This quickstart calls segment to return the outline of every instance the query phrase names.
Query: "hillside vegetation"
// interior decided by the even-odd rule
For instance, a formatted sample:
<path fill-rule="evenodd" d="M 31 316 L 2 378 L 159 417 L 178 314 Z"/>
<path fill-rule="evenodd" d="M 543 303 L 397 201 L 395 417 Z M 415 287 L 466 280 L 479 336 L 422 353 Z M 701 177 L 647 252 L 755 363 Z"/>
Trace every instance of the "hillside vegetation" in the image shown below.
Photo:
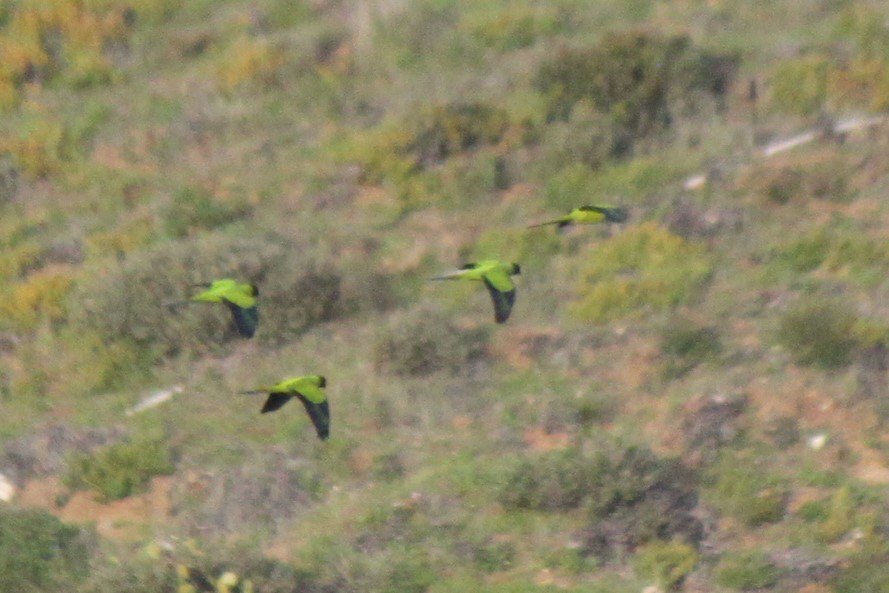
<path fill-rule="evenodd" d="M 883 2 L 823 0 L 737 3 L 717 0 L 520 0 L 10 0 L 0 4 L 0 467 L 17 493 L 0 507 L 0 591 L 195 593 L 639 591 L 863 593 L 889 592 L 889 383 L 889 124 L 880 117 L 889 111 L 889 28 Z M 238 393 L 291 376 L 324 374 L 332 417 L 330 440 L 320 441 L 298 401 L 261 416 L 261 398 Z M 255 339 L 240 338 L 223 306 L 179 305 L 197 284 L 224 276 L 259 285 L 261 320 Z M 516 303 L 508 323 L 495 325 L 488 295 L 480 283 L 430 282 L 432 276 L 482 258 L 521 263 Z M 527 229 L 585 204 L 622 205 L 631 214 L 625 223 Z M 785 149 L 765 148 L 808 129 L 810 141 Z"/>

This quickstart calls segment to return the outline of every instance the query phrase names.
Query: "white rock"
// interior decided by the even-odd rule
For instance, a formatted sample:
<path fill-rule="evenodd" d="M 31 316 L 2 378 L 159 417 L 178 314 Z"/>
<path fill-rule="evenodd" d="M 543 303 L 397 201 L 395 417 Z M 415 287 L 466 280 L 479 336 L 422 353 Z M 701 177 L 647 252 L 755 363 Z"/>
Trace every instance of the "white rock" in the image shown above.
<path fill-rule="evenodd" d="M 8 477 L 1 473 L 0 474 L 0 501 L 6 502 L 10 502 L 14 496 L 16 491 L 15 485 Z"/>
<path fill-rule="evenodd" d="M 819 433 L 808 438 L 807 442 L 809 447 L 814 450 L 820 450 L 826 445 L 828 438 L 825 433 Z"/>

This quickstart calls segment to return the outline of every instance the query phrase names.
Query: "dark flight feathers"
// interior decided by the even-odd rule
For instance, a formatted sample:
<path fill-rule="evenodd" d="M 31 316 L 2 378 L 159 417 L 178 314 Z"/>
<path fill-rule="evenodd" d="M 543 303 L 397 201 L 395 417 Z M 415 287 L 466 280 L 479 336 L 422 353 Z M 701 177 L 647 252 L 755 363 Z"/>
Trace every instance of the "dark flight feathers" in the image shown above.
<path fill-rule="evenodd" d="M 269 395 L 260 413 L 266 413 L 273 412 L 279 409 L 293 397 L 297 398 L 301 401 L 307 412 L 310 419 L 315 427 L 318 437 L 323 440 L 329 437 L 330 420 L 329 405 L 327 400 L 317 403 L 313 403 L 300 393 L 272 392 Z"/>
<path fill-rule="evenodd" d="M 505 323 L 509 317 L 516 297 L 516 290 L 506 291 L 500 291 L 492 285 L 488 279 L 484 277 L 483 281 L 491 296 L 493 302 L 495 313 L 495 321 L 498 323 Z"/>
<path fill-rule="evenodd" d="M 237 329 L 241 336 L 248 338 L 253 337 L 257 328 L 259 321 L 258 307 L 255 305 L 252 307 L 246 308 L 240 307 L 227 300 L 222 300 L 229 309 L 233 317 Z"/>

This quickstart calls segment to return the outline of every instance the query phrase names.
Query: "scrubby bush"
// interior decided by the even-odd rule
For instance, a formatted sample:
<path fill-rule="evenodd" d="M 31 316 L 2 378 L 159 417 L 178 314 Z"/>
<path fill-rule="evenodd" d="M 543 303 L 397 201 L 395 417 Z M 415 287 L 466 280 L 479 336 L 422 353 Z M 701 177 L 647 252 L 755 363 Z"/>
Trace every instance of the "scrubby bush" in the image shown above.
<path fill-rule="evenodd" d="M 597 110 L 610 116 L 622 140 L 615 143 L 614 154 L 621 154 L 630 149 L 635 140 L 670 127 L 677 97 L 686 96 L 697 89 L 709 92 L 721 99 L 727 91 L 736 67 L 732 56 L 717 56 L 693 47 L 688 36 L 661 37 L 640 32 L 608 34 L 597 46 L 585 49 L 563 49 L 542 65 L 536 75 L 535 87 L 546 96 L 548 120 L 568 120 L 575 105 L 582 100 L 590 102 Z"/>
<path fill-rule="evenodd" d="M 215 198 L 207 191 L 198 187 L 187 186 L 175 191 L 170 204 L 163 213 L 163 222 L 166 233 L 170 236 L 176 238 L 181 238 L 196 230 L 210 230 L 230 223 L 249 215 L 250 209 L 246 204 L 229 204 Z"/>
<path fill-rule="evenodd" d="M 128 440 L 105 447 L 88 454 L 76 454 L 70 460 L 65 482 L 68 487 L 74 489 L 90 488 L 96 490 L 106 501 L 120 499 L 144 491 L 154 476 L 170 474 L 174 469 L 172 453 L 164 440 L 141 438 L 132 441 Z"/>
<path fill-rule="evenodd" d="M 196 291 L 194 284 L 229 277 L 258 284 L 260 321 L 256 339 L 266 343 L 279 344 L 292 339 L 313 325 L 337 318 L 355 310 L 374 309 L 391 301 L 388 284 L 377 279 L 370 270 L 359 270 L 344 283 L 337 268 L 306 256 L 299 246 L 283 240 L 229 238 L 221 236 L 200 236 L 177 242 L 170 242 L 130 257 L 121 264 L 95 271 L 78 286 L 69 299 L 72 325 L 97 333 L 108 344 L 125 343 L 140 351 L 145 365 L 164 357 L 218 350 L 219 344 L 238 339 L 228 310 L 222 304 L 185 304 L 186 299 Z M 371 287 L 377 294 L 372 298 L 357 292 Z"/>
<path fill-rule="evenodd" d="M 700 522 L 692 515 L 698 500 L 690 486 L 691 475 L 675 462 L 659 458 L 646 449 L 630 448 L 607 454 L 602 452 L 589 456 L 574 448 L 519 458 L 505 475 L 498 489 L 498 499 L 505 508 L 557 511 L 586 507 L 592 523 L 583 532 L 583 552 L 603 560 L 621 554 L 651 540 L 678 538 L 695 547 L 703 534 Z"/>
<path fill-rule="evenodd" d="M 715 581 L 721 585 L 732 589 L 745 591 L 750 590 L 758 590 L 770 587 L 778 581 L 779 571 L 763 552 L 754 550 L 725 555 L 720 561 L 715 571 Z"/>
<path fill-rule="evenodd" d="M 810 365 L 828 369 L 846 366 L 850 361 L 859 342 L 853 330 L 856 324 L 857 316 L 847 303 L 837 299 L 818 297 L 802 298 L 786 312 L 780 322 L 777 339 L 791 354 L 799 364 Z"/>
<path fill-rule="evenodd" d="M 644 223 L 627 230 L 603 243 L 597 249 L 597 256 L 586 261 L 580 271 L 580 277 L 577 287 L 578 298 L 573 304 L 573 312 L 584 321 L 606 321 L 629 315 L 670 308 L 690 300 L 710 277 L 712 262 L 704 246 L 681 238 L 651 223 Z"/>
<path fill-rule="evenodd" d="M 226 92 L 231 92 L 240 87 L 252 84 L 266 89 L 278 82 L 279 70 L 285 61 L 285 54 L 283 50 L 275 46 L 266 37 L 252 37 L 245 35 L 240 35 L 231 44 L 217 69 L 217 78 L 221 89 Z"/>
<path fill-rule="evenodd" d="M 48 591 L 72 591 L 90 572 L 90 561 L 93 536 L 81 528 L 67 525 L 45 511 L 39 510 L 21 510 L 0 508 L 0 590 L 12 592 Z"/>
<path fill-rule="evenodd" d="M 205 472 L 198 475 L 177 473 L 170 494 L 170 502 L 177 511 L 189 517 L 194 525 L 194 535 L 209 538 L 238 534 L 243 535 L 252 531 L 275 532 L 295 514 L 311 508 L 313 503 L 320 499 L 325 490 L 324 477 L 312 468 L 310 464 L 296 460 L 282 449 L 247 450 L 244 460 L 235 465 L 214 468 L 212 472 Z"/>
<path fill-rule="evenodd" d="M 698 560 L 698 556 L 694 548 L 685 543 L 675 542 L 654 541 L 641 547 L 637 552 L 633 562 L 636 572 L 645 577 L 652 579 L 665 590 L 670 591 L 678 589 L 686 577 L 694 568 Z"/>
<path fill-rule="evenodd" d="M 832 590 L 838 593 L 884 593 L 889 592 L 889 572 L 886 568 L 889 557 L 886 553 L 875 550 L 870 547 L 865 547 L 846 561 L 845 566 L 831 581 Z"/>
<path fill-rule="evenodd" d="M 17 104 L 21 90 L 26 84 L 44 84 L 59 78 L 76 88 L 108 82 L 113 75 L 114 65 L 105 49 L 113 44 L 125 42 L 131 31 L 127 16 L 128 6 L 119 2 L 87 3 L 69 0 L 48 3 L 34 2 L 13 3 L 0 26 L 0 54 L 5 56 L 0 68 L 0 109 L 13 107 Z"/>
<path fill-rule="evenodd" d="M 831 245 L 831 238 L 826 229 L 822 227 L 814 230 L 799 238 L 793 243 L 782 247 L 777 254 L 777 260 L 796 273 L 804 273 L 815 269 L 820 266 L 828 256 Z"/>
<path fill-rule="evenodd" d="M 442 370 L 457 371 L 469 364 L 486 357 L 488 335 L 485 329 L 465 330 L 456 328 L 442 314 L 425 310 L 394 316 L 378 339 L 374 351 L 374 357 L 377 368 L 405 376 L 421 376 Z"/>
<path fill-rule="evenodd" d="M 719 510 L 737 518 L 749 527 L 780 521 L 784 516 L 787 499 L 787 488 L 783 480 L 777 476 L 771 474 L 763 467 L 765 460 L 754 456 L 749 452 L 723 451 L 716 463 L 708 469 L 708 479 L 710 486 L 707 491 L 710 502 Z"/>
<path fill-rule="evenodd" d="M 414 546 L 396 547 L 390 553 L 386 563 L 386 567 L 379 579 L 379 591 L 397 591 L 407 593 L 424 593 L 438 580 L 439 575 L 428 553 L 424 549 Z"/>
<path fill-rule="evenodd" d="M 509 123 L 507 115 L 502 109 L 483 103 L 452 103 L 419 110 L 408 115 L 401 122 L 390 122 L 362 136 L 351 150 L 347 150 L 347 156 L 363 164 L 363 181 L 378 184 L 384 180 L 402 182 L 411 176 L 454 155 L 486 145 L 496 144 L 503 136 Z"/>
<path fill-rule="evenodd" d="M 718 330 L 714 327 L 700 325 L 688 318 L 673 319 L 661 330 L 660 339 L 660 348 L 663 359 L 663 374 L 669 378 L 682 376 L 698 365 L 719 354 L 722 348 Z"/>
<path fill-rule="evenodd" d="M 812 55 L 788 59 L 780 63 L 771 77 L 770 107 L 778 112 L 799 115 L 810 115 L 816 113 L 822 109 L 827 97 L 827 81 L 831 58 L 819 55 Z"/>
<path fill-rule="evenodd" d="M 8 293 L 0 301 L 0 328 L 22 331 L 32 329 L 41 321 L 58 322 L 66 315 L 66 300 L 73 283 L 73 274 L 66 268 L 48 268 L 28 276 L 20 282 L 11 286 Z"/>
<path fill-rule="evenodd" d="M 507 540 L 499 540 L 495 538 L 485 538 L 484 541 L 477 542 L 473 544 L 471 553 L 474 564 L 480 570 L 485 573 L 490 573 L 507 570 L 513 565 L 517 552 L 515 544 Z"/>
<path fill-rule="evenodd" d="M 548 9 L 542 6 L 526 7 L 515 5 L 504 9 L 486 10 L 477 15 L 471 14 L 463 18 L 460 24 L 461 28 L 468 29 L 473 36 L 484 45 L 503 51 L 511 50 L 529 46 L 539 37 L 552 34 L 559 29 L 560 21 L 557 11 Z"/>
<path fill-rule="evenodd" d="M 291 593 L 295 591 L 318 592 L 327 590 L 320 586 L 314 572 L 297 570 L 290 565 L 263 555 L 255 544 L 243 541 L 229 542 L 218 540 L 189 540 L 183 545 L 169 544 L 176 541 L 175 537 L 163 548 L 154 542 L 135 550 L 129 550 L 121 545 L 116 546 L 114 557 L 101 558 L 89 578 L 78 590 L 84 593 L 117 593 L 124 591 L 131 593 L 229 593 L 254 591 L 258 593 Z"/>
<path fill-rule="evenodd" d="M 514 509 L 561 510 L 577 508 L 591 492 L 595 484 L 601 482 L 610 469 L 608 459 L 602 455 L 591 458 L 584 457 L 576 448 L 547 453 L 521 458 L 506 476 L 500 488 L 499 500 L 504 507 Z"/>

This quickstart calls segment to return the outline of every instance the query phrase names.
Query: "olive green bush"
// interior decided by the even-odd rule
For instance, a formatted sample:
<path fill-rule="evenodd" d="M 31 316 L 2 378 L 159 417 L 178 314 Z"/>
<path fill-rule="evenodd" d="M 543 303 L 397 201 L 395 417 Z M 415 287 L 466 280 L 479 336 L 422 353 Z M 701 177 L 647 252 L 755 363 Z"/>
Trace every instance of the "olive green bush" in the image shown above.
<path fill-rule="evenodd" d="M 227 277 L 258 285 L 260 321 L 256 339 L 263 343 L 278 344 L 291 340 L 313 325 L 335 319 L 364 308 L 375 310 L 389 305 L 393 299 L 387 281 L 368 270 L 358 270 L 344 283 L 340 269 L 302 254 L 302 248 L 290 242 L 271 238 L 244 239 L 213 235 L 204 235 L 165 244 L 130 257 L 121 263 L 97 270 L 79 284 L 69 302 L 72 325 L 86 332 L 96 332 L 107 345 L 126 343 L 139 351 L 145 363 L 168 357 L 221 351 L 219 346 L 238 338 L 228 311 L 222 304 L 186 303 L 189 296 L 200 290 L 191 285 Z"/>
<path fill-rule="evenodd" d="M 238 203 L 229 203 L 213 197 L 207 190 L 198 187 L 186 186 L 174 192 L 170 203 L 162 214 L 164 231 L 170 236 L 176 238 L 182 238 L 198 230 L 212 230 L 243 218 L 249 215 L 250 209 L 244 202 Z"/>
<path fill-rule="evenodd" d="M 569 120 L 576 103 L 583 101 L 589 102 L 597 110 L 610 116 L 620 139 L 614 143 L 612 153 L 617 156 L 627 153 L 636 140 L 670 127 L 677 107 L 677 99 L 697 90 L 705 91 L 720 99 L 724 96 L 734 74 L 736 60 L 732 56 L 711 54 L 693 46 L 690 39 L 683 35 L 665 37 L 639 32 L 610 33 L 597 45 L 590 48 L 563 48 L 540 66 L 535 79 L 535 87 L 547 98 L 547 120 Z"/>
<path fill-rule="evenodd" d="M 672 320 L 661 329 L 660 336 L 660 348 L 663 359 L 662 372 L 668 379 L 682 376 L 698 365 L 718 355 L 722 349 L 719 332 L 715 327 L 701 325 L 687 318 L 680 317 Z"/>
<path fill-rule="evenodd" d="M 174 471 L 172 453 L 165 441 L 160 439 L 139 438 L 110 445 L 87 454 L 75 454 L 70 460 L 65 482 L 68 487 L 74 489 L 90 488 L 97 491 L 105 501 L 123 498 L 144 491 L 154 476 L 170 474 Z"/>
<path fill-rule="evenodd" d="M 747 551 L 728 554 L 721 559 L 715 570 L 715 581 L 721 585 L 732 589 L 745 591 L 750 590 L 759 590 L 770 587 L 778 581 L 779 571 L 763 552 L 756 550 Z"/>
<path fill-rule="evenodd" d="M 792 306 L 781 319 L 778 331 L 778 340 L 791 354 L 798 363 L 829 369 L 844 367 L 850 363 L 859 341 L 853 330 L 856 324 L 857 316 L 849 304 L 839 299 L 812 296 L 803 298 Z"/>
<path fill-rule="evenodd" d="M 79 527 L 67 525 L 45 511 L 33 509 L 24 510 L 5 508 L 0 510 L 0 590 L 12 592 L 60 592 L 73 591 L 78 584 L 89 575 L 91 558 L 95 544 L 93 535 Z"/>
<path fill-rule="evenodd" d="M 377 340 L 374 350 L 376 368 L 405 376 L 421 376 L 444 370 L 455 372 L 469 364 L 485 358 L 487 354 L 488 332 L 484 329 L 465 330 L 456 328 L 442 313 L 423 310 L 393 316 Z"/>

